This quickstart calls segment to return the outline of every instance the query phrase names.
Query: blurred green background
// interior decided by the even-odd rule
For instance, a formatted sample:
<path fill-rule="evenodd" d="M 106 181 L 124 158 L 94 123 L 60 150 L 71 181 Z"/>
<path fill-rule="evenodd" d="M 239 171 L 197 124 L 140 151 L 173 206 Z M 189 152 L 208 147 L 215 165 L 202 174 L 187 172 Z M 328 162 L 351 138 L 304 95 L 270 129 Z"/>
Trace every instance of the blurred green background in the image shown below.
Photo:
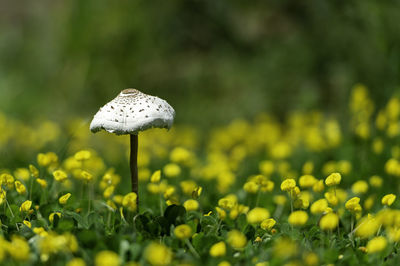
<path fill-rule="evenodd" d="M 89 118 L 104 104 L 113 98 L 124 88 L 132 87 L 166 99 L 177 111 L 177 122 L 205 125 L 215 125 L 236 117 L 250 117 L 262 111 L 270 111 L 281 117 L 294 109 L 323 109 L 329 112 L 341 112 L 347 108 L 349 91 L 354 84 L 360 82 L 367 86 L 376 104 L 381 106 L 400 85 L 400 1 L 351 0 L 337 1 L 303 0 L 245 1 L 217 0 L 121 1 L 87 0 L 46 1 L 0 1 L 0 109 L 8 114 L 27 121 L 43 117 L 58 121 L 77 115 Z"/>

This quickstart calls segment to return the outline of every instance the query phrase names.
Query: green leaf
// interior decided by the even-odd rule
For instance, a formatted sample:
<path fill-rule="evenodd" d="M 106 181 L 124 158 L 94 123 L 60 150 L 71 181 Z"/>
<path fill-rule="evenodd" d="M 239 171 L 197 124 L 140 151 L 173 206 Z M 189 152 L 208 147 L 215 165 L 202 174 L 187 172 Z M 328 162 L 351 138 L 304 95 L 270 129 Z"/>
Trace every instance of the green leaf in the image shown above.
<path fill-rule="evenodd" d="M 59 221 L 56 228 L 61 231 L 66 232 L 72 231 L 74 228 L 74 222 L 72 218 L 64 218 L 60 220 Z"/>
<path fill-rule="evenodd" d="M 167 207 L 164 213 L 164 216 L 170 225 L 172 225 L 170 224 L 176 225 L 184 223 L 184 217 L 186 213 L 186 209 L 182 206 L 175 205 L 171 205 Z"/>
<path fill-rule="evenodd" d="M 200 253 L 207 254 L 212 245 L 219 241 L 217 237 L 212 235 L 210 236 L 204 235 L 204 233 L 199 233 L 193 238 L 192 243 L 195 249 Z"/>
<path fill-rule="evenodd" d="M 78 224 L 79 225 L 88 230 L 89 226 L 87 219 L 86 219 L 77 213 L 76 212 L 68 211 L 64 211 L 64 214 L 68 217 L 72 217 Z"/>

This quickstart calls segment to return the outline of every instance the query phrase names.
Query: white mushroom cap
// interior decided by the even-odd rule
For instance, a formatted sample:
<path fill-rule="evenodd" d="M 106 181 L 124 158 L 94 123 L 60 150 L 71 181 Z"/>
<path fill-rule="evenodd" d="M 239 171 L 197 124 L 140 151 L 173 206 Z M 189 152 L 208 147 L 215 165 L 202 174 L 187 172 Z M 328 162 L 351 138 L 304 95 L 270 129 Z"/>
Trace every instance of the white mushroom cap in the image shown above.
<path fill-rule="evenodd" d="M 168 129 L 172 126 L 175 114 L 174 110 L 166 101 L 154 96 L 147 95 L 135 89 L 125 89 L 115 98 L 101 108 L 94 117 L 90 125 L 90 130 L 93 132 L 97 132 L 103 129 L 111 133 L 115 133 L 119 135 L 126 134 L 138 134 L 138 132 L 155 127 Z"/>

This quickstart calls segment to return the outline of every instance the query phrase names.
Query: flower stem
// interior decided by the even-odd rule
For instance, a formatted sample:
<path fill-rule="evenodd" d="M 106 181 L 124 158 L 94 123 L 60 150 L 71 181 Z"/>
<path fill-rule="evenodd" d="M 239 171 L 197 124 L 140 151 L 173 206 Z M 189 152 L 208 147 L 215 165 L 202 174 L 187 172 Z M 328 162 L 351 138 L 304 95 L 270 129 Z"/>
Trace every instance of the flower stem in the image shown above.
<path fill-rule="evenodd" d="M 198 259 L 201 257 L 199 255 L 192 245 L 188 239 L 186 239 L 185 242 L 192 254 Z"/>

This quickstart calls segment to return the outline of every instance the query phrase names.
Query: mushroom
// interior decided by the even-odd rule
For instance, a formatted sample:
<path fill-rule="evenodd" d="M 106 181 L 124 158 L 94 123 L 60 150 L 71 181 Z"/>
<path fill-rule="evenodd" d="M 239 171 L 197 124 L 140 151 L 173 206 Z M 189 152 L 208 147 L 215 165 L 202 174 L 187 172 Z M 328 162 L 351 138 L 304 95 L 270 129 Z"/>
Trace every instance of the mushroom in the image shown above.
<path fill-rule="evenodd" d="M 99 109 L 95 115 L 90 125 L 90 130 L 95 133 L 101 130 L 105 130 L 118 135 L 130 134 L 130 164 L 132 188 L 132 192 L 135 192 L 137 196 L 137 203 L 139 203 L 138 184 L 137 152 L 138 150 L 138 136 L 139 132 L 153 127 L 170 129 L 173 123 L 175 112 L 173 108 L 164 100 L 157 97 L 145 94 L 135 89 L 126 89 L 121 91 L 119 95 L 111 101 Z"/>

